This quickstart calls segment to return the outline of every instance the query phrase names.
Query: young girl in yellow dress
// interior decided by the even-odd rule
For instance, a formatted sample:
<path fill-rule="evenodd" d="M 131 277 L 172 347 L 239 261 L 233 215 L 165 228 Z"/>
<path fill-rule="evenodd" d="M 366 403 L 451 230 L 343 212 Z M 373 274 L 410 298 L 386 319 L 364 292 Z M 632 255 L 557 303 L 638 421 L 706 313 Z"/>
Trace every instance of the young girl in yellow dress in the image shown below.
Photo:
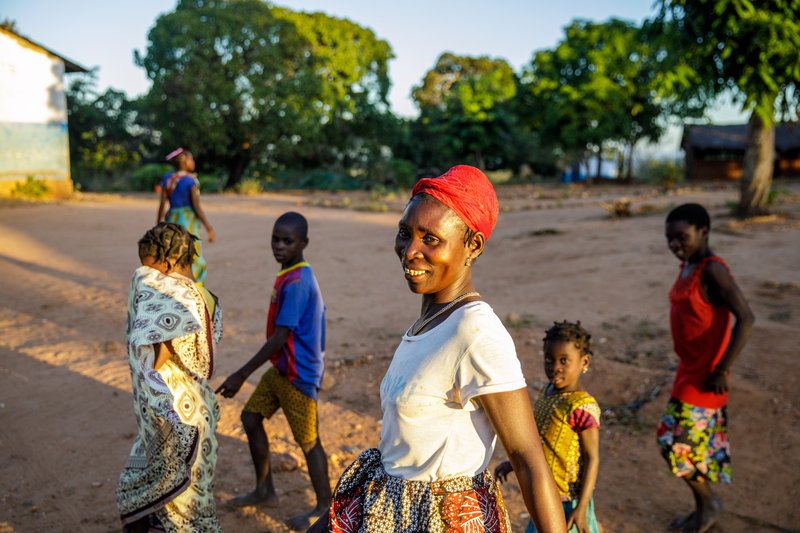
<path fill-rule="evenodd" d="M 558 322 L 547 331 L 544 340 L 544 368 L 550 383 L 540 394 L 534 405 L 535 420 L 541 437 L 545 456 L 553 474 L 561 497 L 569 532 L 598 533 L 599 529 L 594 510 L 593 495 L 599 468 L 599 440 L 600 408 L 596 400 L 581 387 L 580 376 L 588 371 L 592 355 L 590 341 L 591 336 L 579 323 Z M 512 470 L 511 464 L 506 460 L 496 468 L 495 475 L 503 482 Z M 525 533 L 536 533 L 536 527 L 530 522 Z"/>

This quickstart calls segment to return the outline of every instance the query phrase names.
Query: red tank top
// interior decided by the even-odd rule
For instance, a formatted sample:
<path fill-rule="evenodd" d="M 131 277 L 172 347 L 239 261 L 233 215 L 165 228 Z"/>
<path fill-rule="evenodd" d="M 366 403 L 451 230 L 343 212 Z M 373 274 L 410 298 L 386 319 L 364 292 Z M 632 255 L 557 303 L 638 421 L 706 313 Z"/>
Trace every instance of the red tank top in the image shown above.
<path fill-rule="evenodd" d="M 674 348 L 680 360 L 672 390 L 672 396 L 681 401 L 704 408 L 719 408 L 727 404 L 728 393 L 716 394 L 707 390 L 706 385 L 711 373 L 724 354 L 730 342 L 731 327 L 731 312 L 725 307 L 715 306 L 708 302 L 702 292 L 701 281 L 706 265 L 709 261 L 715 261 L 728 268 L 723 260 L 715 256 L 703 258 L 688 276 L 682 279 L 680 273 L 670 293 L 670 322 Z M 683 272 L 683 263 L 679 272 Z"/>

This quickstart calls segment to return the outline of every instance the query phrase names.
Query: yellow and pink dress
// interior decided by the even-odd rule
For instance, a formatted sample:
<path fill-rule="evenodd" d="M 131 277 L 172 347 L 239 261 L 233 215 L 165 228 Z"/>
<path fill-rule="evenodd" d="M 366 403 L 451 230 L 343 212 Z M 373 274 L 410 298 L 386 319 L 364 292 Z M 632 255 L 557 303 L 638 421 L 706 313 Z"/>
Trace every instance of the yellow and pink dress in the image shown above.
<path fill-rule="evenodd" d="M 580 432 L 593 428 L 600 428 L 600 407 L 596 400 L 588 392 L 580 390 L 567 392 L 559 392 L 549 385 L 540 394 L 534 405 L 534 413 L 546 460 L 556 482 L 566 517 L 577 507 L 582 487 L 582 453 L 580 439 Z M 591 533 L 597 533 L 599 529 L 595 515 L 593 501 L 590 501 L 587 510 L 587 520 Z M 534 525 L 530 521 L 526 533 L 536 532 Z"/>

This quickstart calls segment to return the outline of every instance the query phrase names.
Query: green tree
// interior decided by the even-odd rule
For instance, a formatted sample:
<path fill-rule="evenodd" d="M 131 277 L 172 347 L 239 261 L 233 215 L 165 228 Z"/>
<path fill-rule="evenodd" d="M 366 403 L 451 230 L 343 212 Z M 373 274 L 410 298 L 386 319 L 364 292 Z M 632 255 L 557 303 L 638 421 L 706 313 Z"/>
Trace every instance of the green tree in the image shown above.
<path fill-rule="evenodd" d="M 676 98 L 666 96 L 662 73 L 672 56 L 663 49 L 670 41 L 651 42 L 633 22 L 613 18 L 601 23 L 584 20 L 575 20 L 565 28 L 565 36 L 554 49 L 536 52 L 521 76 L 520 114 L 527 122 L 535 125 L 543 137 L 559 148 L 562 156 L 568 164 L 580 164 L 593 153 L 600 159 L 607 148 L 615 146 L 628 150 L 627 174 L 630 178 L 633 148 L 642 138 L 656 142 L 663 133 L 668 117 L 677 114 L 697 114 L 697 107 Z"/>
<path fill-rule="evenodd" d="M 433 162 L 435 166 L 445 163 L 470 162 L 482 168 L 499 168 L 506 164 L 505 140 L 509 139 L 515 120 L 509 108 L 517 90 L 516 75 L 506 60 L 487 57 L 470 57 L 444 53 L 439 57 L 435 66 L 427 72 L 421 84 L 413 89 L 412 95 L 421 112 L 416 125 L 424 151 L 420 160 Z"/>
<path fill-rule="evenodd" d="M 305 166 L 334 165 L 343 170 L 366 169 L 377 158 L 381 157 L 382 150 L 393 137 L 396 119 L 390 112 L 387 98 L 391 83 L 388 76 L 388 61 L 394 57 L 390 45 L 385 41 L 376 37 L 374 32 L 349 20 L 332 17 L 322 13 L 305 13 L 277 7 L 272 9 L 276 17 L 291 23 L 305 43 L 305 51 L 313 60 L 314 70 L 320 81 L 321 95 L 315 103 L 320 127 L 303 160 L 286 162 Z"/>
<path fill-rule="evenodd" d="M 377 39 L 372 33 L 348 21 L 317 14 L 297 13 L 256 0 L 181 0 L 174 11 L 160 17 L 150 32 L 146 55 L 136 58 L 154 84 L 144 101 L 166 147 L 183 144 L 195 150 L 204 164 L 227 171 L 226 189 L 235 186 L 253 161 L 261 165 L 290 164 L 309 164 L 326 161 L 330 156 L 331 135 L 325 135 L 332 125 L 351 120 L 360 107 L 384 101 L 389 86 L 385 67 L 392 52 L 386 43 Z"/>
<path fill-rule="evenodd" d="M 68 122 L 71 171 L 74 181 L 87 188 L 106 186 L 112 177 L 117 177 L 136 166 L 142 158 L 143 144 L 143 132 L 136 126 L 137 114 L 135 102 L 129 101 L 123 92 L 109 89 L 100 95 L 96 90 L 96 72 L 86 75 L 73 77 L 66 91 L 67 97 Z"/>
<path fill-rule="evenodd" d="M 711 97 L 731 92 L 744 111 L 751 113 L 738 213 L 742 217 L 766 212 L 772 178 L 775 149 L 775 115 L 785 118 L 791 108 L 797 109 L 800 96 L 800 0 L 658 0 L 658 14 L 648 23 L 652 31 L 670 36 L 678 48 L 677 66 L 671 73 L 675 85 L 694 90 L 695 97 L 707 103 Z"/>

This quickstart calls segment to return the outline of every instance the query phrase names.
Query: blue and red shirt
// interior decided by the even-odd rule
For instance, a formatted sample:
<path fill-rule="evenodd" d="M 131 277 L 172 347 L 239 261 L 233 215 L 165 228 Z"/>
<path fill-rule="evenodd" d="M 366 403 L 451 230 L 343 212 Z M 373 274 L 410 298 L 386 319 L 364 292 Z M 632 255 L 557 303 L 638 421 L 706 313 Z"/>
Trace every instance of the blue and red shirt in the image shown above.
<path fill-rule="evenodd" d="M 279 272 L 273 289 L 267 317 L 267 338 L 272 336 L 277 326 L 283 326 L 291 331 L 283 347 L 270 359 L 274 366 L 299 390 L 304 394 L 316 400 L 324 370 L 325 330 L 325 307 L 317 281 L 309 264 L 303 261 Z"/>
<path fill-rule="evenodd" d="M 171 172 L 164 175 L 161 182 L 162 188 L 167 191 L 170 204 L 170 209 L 176 209 L 186 207 L 192 207 L 191 196 L 191 191 L 194 186 L 199 185 L 197 178 L 192 175 L 179 172 Z"/>

